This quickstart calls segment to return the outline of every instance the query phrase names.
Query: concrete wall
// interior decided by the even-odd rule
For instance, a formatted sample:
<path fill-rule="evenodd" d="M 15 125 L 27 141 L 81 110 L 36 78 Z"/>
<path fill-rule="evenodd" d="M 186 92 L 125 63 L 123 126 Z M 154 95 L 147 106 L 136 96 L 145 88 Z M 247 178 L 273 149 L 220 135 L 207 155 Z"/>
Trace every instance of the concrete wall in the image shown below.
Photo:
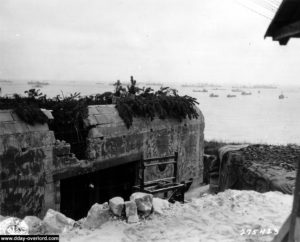
<path fill-rule="evenodd" d="M 52 148 L 55 142 L 54 133 L 48 129 L 48 124 L 34 126 L 25 124 L 10 110 L 0 110 L 0 198 L 0 215 L 6 215 L 23 216 L 27 214 L 41 214 L 45 204 L 45 185 L 47 181 L 47 177 L 46 168 L 51 164 L 53 157 Z"/>
<path fill-rule="evenodd" d="M 138 119 L 134 118 L 132 126 L 128 129 L 127 128 L 115 109 L 114 105 L 107 105 L 105 106 L 89 106 L 89 116 L 86 121 L 86 127 L 91 128 L 88 136 L 87 155 L 88 159 L 94 162 L 99 162 L 108 159 L 136 154 L 140 154 L 147 158 L 163 157 L 165 156 L 174 155 L 174 152 L 178 152 L 178 181 L 186 181 L 191 178 L 195 179 L 195 184 L 202 183 L 204 136 L 204 117 L 198 109 L 199 118 L 191 120 L 187 119 L 181 122 L 170 119 L 163 120 L 156 118 L 152 121 L 145 119 Z M 172 174 L 172 165 L 170 165 L 162 172 L 156 167 L 146 170 L 145 177 L 146 180 L 152 180 L 156 178 L 161 178 L 167 174 Z"/>
<path fill-rule="evenodd" d="M 48 208 L 60 210 L 60 180 L 66 178 L 88 173 L 125 163 L 139 160 L 142 155 L 147 158 L 162 157 L 173 154 L 177 150 L 179 163 L 178 170 L 178 181 L 183 181 L 193 177 L 195 185 L 201 183 L 203 167 L 204 118 L 199 109 L 200 118 L 179 122 L 175 120 L 162 120 L 156 119 L 152 121 L 141 119 L 134 119 L 132 127 L 128 130 L 112 104 L 103 106 L 89 106 L 88 117 L 85 121 L 85 125 L 89 130 L 87 141 L 87 155 L 86 160 L 78 160 L 70 151 L 70 145 L 63 141 L 55 140 L 54 133 L 50 131 L 47 124 L 34 126 L 23 123 L 11 110 L 0 110 L 0 214 L 22 217 L 26 215 L 36 215 L 42 217 Z M 156 168 L 146 171 L 146 180 L 162 177 L 172 172 L 172 167 L 167 167 L 162 171 Z"/>

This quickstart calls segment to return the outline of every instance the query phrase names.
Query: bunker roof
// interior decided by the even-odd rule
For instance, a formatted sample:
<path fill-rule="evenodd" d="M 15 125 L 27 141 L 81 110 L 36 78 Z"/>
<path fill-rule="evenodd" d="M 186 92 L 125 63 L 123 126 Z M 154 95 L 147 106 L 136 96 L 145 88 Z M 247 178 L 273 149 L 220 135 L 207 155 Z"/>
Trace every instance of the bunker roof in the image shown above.
<path fill-rule="evenodd" d="M 204 118 L 199 108 L 195 107 L 199 115 L 198 119 L 186 119 L 181 122 L 175 119 L 169 119 L 167 118 L 163 120 L 156 117 L 152 121 L 148 118 L 133 118 L 133 122 L 132 126 L 128 129 L 119 114 L 114 104 L 112 105 L 92 105 L 88 107 L 88 117 L 84 120 L 85 128 L 96 127 L 99 132 L 98 134 L 93 133 L 92 135 L 93 137 L 100 136 L 112 136 L 116 134 L 140 133 L 147 132 L 152 129 L 155 130 L 164 129 L 168 129 L 174 127 L 188 125 L 192 125 L 202 123 L 204 123 Z"/>
<path fill-rule="evenodd" d="M 0 136 L 3 135 L 32 132 L 45 131 L 49 130 L 48 125 L 46 124 L 37 124 L 33 125 L 27 124 L 18 117 L 16 113 L 12 110 L 0 110 Z M 53 117 L 50 110 L 41 109 L 43 112 L 49 119 L 53 119 Z"/>

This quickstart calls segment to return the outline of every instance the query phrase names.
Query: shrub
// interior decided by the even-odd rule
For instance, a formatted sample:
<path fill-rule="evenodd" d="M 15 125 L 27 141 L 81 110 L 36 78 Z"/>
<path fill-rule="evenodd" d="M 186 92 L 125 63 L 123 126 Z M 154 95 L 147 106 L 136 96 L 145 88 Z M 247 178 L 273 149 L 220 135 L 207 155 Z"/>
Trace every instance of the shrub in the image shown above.
<path fill-rule="evenodd" d="M 97 105 L 112 104 L 114 98 L 116 101 L 116 107 L 120 116 L 123 120 L 128 128 L 132 125 L 133 117 L 141 117 L 153 120 L 156 116 L 161 119 L 170 118 L 180 120 L 187 118 L 198 118 L 198 114 L 195 108 L 197 103 L 196 99 L 188 96 L 179 96 L 176 90 L 168 87 L 161 87 L 159 91 L 154 92 L 152 88 L 138 88 L 135 80 L 131 76 L 131 83 L 127 88 L 123 88 L 119 80 L 114 84 L 115 88 L 115 93 L 107 92 L 91 96 L 82 97 L 78 92 L 66 97 L 58 95 L 54 98 L 49 98 L 41 93 L 39 89 L 31 89 L 25 92 L 26 96 L 22 97 L 14 94 L 13 98 L 4 97 L 0 97 L 0 109 L 13 109 L 20 118 L 25 122 L 31 124 L 48 122 L 51 130 L 53 130 L 57 139 L 61 139 L 69 142 L 72 146 L 72 150 L 79 158 L 84 156 L 86 142 L 86 138 L 88 130 L 84 129 L 83 121 L 87 116 L 87 106 L 92 105 Z M 47 117 L 41 110 L 41 108 L 51 110 L 55 120 L 49 122 Z"/>

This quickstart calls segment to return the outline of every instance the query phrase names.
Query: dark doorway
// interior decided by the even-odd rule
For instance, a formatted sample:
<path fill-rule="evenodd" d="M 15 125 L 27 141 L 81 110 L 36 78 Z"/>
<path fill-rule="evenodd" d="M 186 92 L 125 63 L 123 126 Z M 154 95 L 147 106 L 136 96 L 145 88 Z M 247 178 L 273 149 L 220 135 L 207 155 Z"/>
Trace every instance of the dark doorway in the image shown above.
<path fill-rule="evenodd" d="M 60 209 L 62 213 L 69 217 L 77 220 L 86 217 L 88 211 L 94 203 L 102 203 L 107 202 L 111 197 L 120 196 L 124 198 L 124 200 L 128 200 L 132 192 L 132 188 L 135 184 L 137 176 L 137 162 L 131 162 L 131 163 L 86 174 L 61 180 L 60 188 L 61 190 L 61 200 Z"/>

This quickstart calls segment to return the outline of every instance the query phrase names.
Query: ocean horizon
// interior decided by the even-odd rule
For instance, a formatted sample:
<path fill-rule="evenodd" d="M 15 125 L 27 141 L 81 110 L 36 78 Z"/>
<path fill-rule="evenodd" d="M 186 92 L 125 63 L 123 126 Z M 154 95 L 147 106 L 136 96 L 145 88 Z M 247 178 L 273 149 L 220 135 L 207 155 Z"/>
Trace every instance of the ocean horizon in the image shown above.
<path fill-rule="evenodd" d="M 239 92 L 231 92 L 236 87 L 228 86 L 224 86 L 217 88 L 213 86 L 198 87 L 193 85 L 187 86 L 175 83 L 166 83 L 165 85 L 178 90 L 179 95 L 188 95 L 196 98 L 199 103 L 199 107 L 204 115 L 205 121 L 205 140 L 211 141 L 212 140 L 228 142 L 258 143 L 275 144 L 296 144 L 300 145 L 300 114 L 298 105 L 300 102 L 300 87 L 289 87 L 289 86 L 273 88 L 239 88 L 252 95 L 243 95 Z M 92 95 L 114 90 L 114 86 L 110 83 L 94 82 L 64 81 L 63 82 L 51 83 L 36 88 L 49 97 L 53 97 L 58 95 L 67 96 L 78 91 L 82 95 Z M 1 95 L 23 94 L 32 87 L 26 82 L 1 82 L 0 85 L 2 91 Z M 155 89 L 160 89 L 159 83 L 149 82 L 149 84 L 140 82 L 140 86 L 150 86 Z M 285 98 L 279 99 L 279 94 L 283 94 Z M 236 95 L 236 97 L 227 98 L 227 95 Z M 198 92 L 205 88 L 208 92 Z M 219 97 L 209 97 L 213 93 Z"/>

